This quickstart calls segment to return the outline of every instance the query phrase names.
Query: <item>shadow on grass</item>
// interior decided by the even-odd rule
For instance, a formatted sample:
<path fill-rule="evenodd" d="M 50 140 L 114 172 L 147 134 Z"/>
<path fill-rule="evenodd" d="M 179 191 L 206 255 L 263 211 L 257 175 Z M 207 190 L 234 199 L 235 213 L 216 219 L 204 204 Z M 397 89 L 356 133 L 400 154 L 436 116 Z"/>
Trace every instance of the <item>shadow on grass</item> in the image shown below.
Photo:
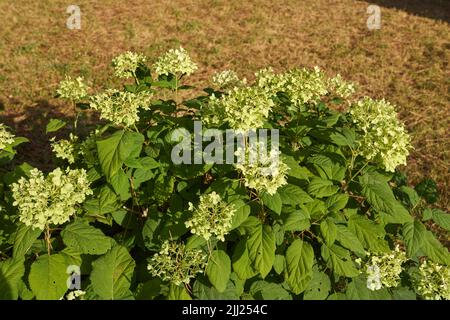
<path fill-rule="evenodd" d="M 59 111 L 61 109 L 51 104 L 45 100 L 39 100 L 32 106 L 26 107 L 22 107 L 17 110 L 0 113 L 0 121 L 9 127 L 16 136 L 26 137 L 30 142 L 22 144 L 17 148 L 18 153 L 14 161 L 17 163 L 27 162 L 33 166 L 44 170 L 52 169 L 52 154 L 49 139 L 57 134 L 53 133 L 46 134 L 46 124 L 53 118 L 57 118 L 68 123 L 65 128 L 58 132 L 57 137 L 67 137 L 70 131 L 73 118 Z"/>
<path fill-rule="evenodd" d="M 382 7 L 393 8 L 401 10 L 416 15 L 433 19 L 440 20 L 450 23 L 450 0 L 367 0 L 367 2 L 378 5 Z"/>

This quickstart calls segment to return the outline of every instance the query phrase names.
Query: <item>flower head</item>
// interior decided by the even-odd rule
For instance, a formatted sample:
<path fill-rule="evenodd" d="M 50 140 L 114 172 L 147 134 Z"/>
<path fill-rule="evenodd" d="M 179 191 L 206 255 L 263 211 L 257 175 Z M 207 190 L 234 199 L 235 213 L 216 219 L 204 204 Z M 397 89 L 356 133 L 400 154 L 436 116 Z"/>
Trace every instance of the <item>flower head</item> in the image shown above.
<path fill-rule="evenodd" d="M 235 87 L 219 98 L 213 95 L 210 98 L 208 105 L 203 109 L 202 120 L 205 123 L 211 125 L 221 125 L 226 121 L 233 130 L 244 132 L 260 128 L 264 125 L 274 104 L 267 93 L 259 88 L 255 87 Z"/>
<path fill-rule="evenodd" d="M 257 85 L 266 91 L 270 95 L 274 95 L 280 92 L 284 92 L 289 98 L 293 106 L 297 108 L 306 103 L 317 103 L 323 95 L 328 94 L 326 76 L 317 66 L 313 70 L 305 69 L 294 69 L 282 74 L 275 74 L 272 68 L 263 69 L 256 73 L 256 81 Z"/>
<path fill-rule="evenodd" d="M 424 261 L 420 266 L 418 272 L 415 276 L 413 283 L 418 294 L 425 299 L 430 300 L 450 300 L 450 267 L 442 265 L 429 261 Z"/>
<path fill-rule="evenodd" d="M 191 228 L 191 232 L 200 236 L 207 240 L 209 240 L 211 236 L 216 236 L 220 241 L 225 241 L 224 236 L 230 231 L 234 215 L 236 212 L 234 205 L 225 203 L 216 192 L 212 192 L 205 195 L 201 195 L 199 204 L 197 208 L 194 207 L 192 203 L 189 203 L 189 210 L 193 212 L 192 217 L 184 224 L 189 228 Z"/>
<path fill-rule="evenodd" d="M 178 243 L 174 241 L 170 241 L 166 240 L 162 245 L 161 250 L 152 257 L 147 268 L 153 276 L 158 277 L 165 281 L 169 281 L 178 286 L 189 283 L 191 278 L 194 278 L 196 274 L 203 273 L 206 266 L 207 256 L 201 250 L 197 249 L 188 250 L 183 243 Z"/>
<path fill-rule="evenodd" d="M 245 78 L 241 80 L 235 72 L 231 70 L 225 70 L 223 71 L 215 74 L 213 77 L 212 81 L 215 86 L 221 89 L 223 89 L 227 90 L 235 87 L 239 87 L 244 85 L 246 84 L 246 80 Z"/>
<path fill-rule="evenodd" d="M 381 165 L 388 171 L 394 172 L 396 167 L 401 164 L 406 164 L 406 159 L 409 153 L 410 146 L 410 138 L 405 129 L 404 125 L 397 119 L 397 115 L 394 106 L 384 100 L 377 101 L 366 97 L 351 106 L 350 113 L 353 121 L 362 133 L 362 137 L 359 143 L 359 153 L 367 159 L 377 162 Z"/>
<path fill-rule="evenodd" d="M 128 127 L 133 125 L 140 119 L 138 115 L 139 109 L 148 110 L 152 95 L 152 94 L 146 91 L 136 93 L 124 92 L 113 89 L 109 89 L 105 92 L 91 97 L 90 102 L 90 107 L 95 110 L 100 111 L 100 118 L 108 120 L 117 125 Z"/>
<path fill-rule="evenodd" d="M 167 75 L 171 74 L 179 76 L 184 74 L 189 75 L 193 73 L 198 68 L 196 64 L 192 61 L 186 50 L 181 47 L 178 49 L 172 49 L 167 52 L 158 58 L 153 67 L 158 75 Z"/>
<path fill-rule="evenodd" d="M 56 157 L 61 159 L 66 160 L 71 164 L 75 163 L 76 151 L 76 147 L 75 143 L 78 139 L 79 138 L 71 133 L 70 134 L 70 140 L 63 139 L 56 141 L 55 142 L 55 137 L 51 139 L 52 143 L 51 144 L 52 151 L 54 152 Z"/>
<path fill-rule="evenodd" d="M 140 54 L 128 51 L 128 52 L 122 54 L 116 57 L 112 60 L 112 64 L 115 70 L 114 75 L 120 78 L 129 78 L 135 76 L 136 69 L 141 65 L 144 65 L 146 61 L 146 57 Z"/>
<path fill-rule="evenodd" d="M 7 130 L 6 126 L 4 124 L 0 123 L 0 150 L 2 150 L 7 146 L 13 143 L 14 142 L 14 138 L 15 136 Z"/>
<path fill-rule="evenodd" d="M 384 287 L 389 288 L 398 286 L 400 279 L 400 275 L 402 271 L 402 264 L 407 261 L 406 253 L 396 246 L 394 250 L 387 253 L 377 254 L 371 254 L 367 262 L 363 267 L 363 271 L 367 276 L 367 287 L 371 290 L 378 290 Z"/>
<path fill-rule="evenodd" d="M 259 192 L 266 192 L 271 195 L 275 194 L 278 188 L 286 184 L 287 184 L 286 174 L 289 168 L 280 158 L 281 151 L 272 148 L 269 153 L 261 152 L 262 148 L 266 148 L 262 142 L 255 145 L 251 145 L 245 150 L 240 148 L 235 152 L 238 157 L 238 163 L 234 166 L 242 172 L 245 186 L 254 189 Z M 252 156 L 252 154 L 259 156 Z"/>
<path fill-rule="evenodd" d="M 57 90 L 57 94 L 64 99 L 75 101 L 79 100 L 86 96 L 87 96 L 87 92 L 88 88 L 84 82 L 82 77 L 78 77 L 73 81 L 70 76 L 66 76 L 65 80 L 61 81 Z"/>
<path fill-rule="evenodd" d="M 333 92 L 334 93 L 338 96 L 342 98 L 347 98 L 352 95 L 355 91 L 355 87 L 353 83 L 348 82 L 343 79 L 339 73 L 336 77 L 332 78 L 328 81 L 329 91 Z"/>
<path fill-rule="evenodd" d="M 45 177 L 43 173 L 37 169 L 30 170 L 30 178 L 21 177 L 17 183 L 12 184 L 12 189 L 14 201 L 13 205 L 18 207 L 19 211 L 19 220 L 28 226 L 42 229 L 48 224 L 53 224 L 58 225 L 67 222 L 76 211 L 75 205 L 83 203 L 87 195 L 92 194 L 86 172 L 84 169 L 73 170 L 68 167 L 65 172 L 58 168 L 51 172 Z"/>

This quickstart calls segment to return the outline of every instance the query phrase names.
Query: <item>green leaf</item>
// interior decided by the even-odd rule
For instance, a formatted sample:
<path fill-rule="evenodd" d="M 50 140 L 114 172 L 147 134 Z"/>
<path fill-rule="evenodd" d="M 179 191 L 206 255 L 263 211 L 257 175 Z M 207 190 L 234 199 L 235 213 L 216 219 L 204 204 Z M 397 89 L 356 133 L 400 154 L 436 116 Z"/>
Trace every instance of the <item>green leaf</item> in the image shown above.
<path fill-rule="evenodd" d="M 111 186 L 112 186 L 115 192 L 120 198 L 121 201 L 125 201 L 129 199 L 131 197 L 130 188 L 130 182 L 128 177 L 122 169 L 119 169 L 117 173 L 110 179 Z"/>
<path fill-rule="evenodd" d="M 335 274 L 342 276 L 351 277 L 355 277 L 359 275 L 359 271 L 355 267 L 348 250 L 345 249 L 335 244 L 330 247 L 324 244 L 321 247 L 321 254 L 326 263 L 327 263 L 328 267 L 332 269 Z"/>
<path fill-rule="evenodd" d="M 230 278 L 231 270 L 231 262 L 229 257 L 225 251 L 221 250 L 215 250 L 211 252 L 206 270 L 206 274 L 210 282 L 211 282 L 218 292 L 222 292 L 225 291 L 228 282 Z"/>
<path fill-rule="evenodd" d="M 285 269 L 285 258 L 283 255 L 277 254 L 275 257 L 275 259 L 273 267 L 275 271 L 277 274 L 281 274 Z"/>
<path fill-rule="evenodd" d="M 426 231 L 424 238 L 425 240 L 422 248 L 426 255 L 433 261 L 441 264 L 450 265 L 450 254 L 447 248 L 443 246 L 441 242 L 435 238 L 432 232 Z"/>
<path fill-rule="evenodd" d="M 339 193 L 335 194 L 328 198 L 327 199 L 325 203 L 328 209 L 328 210 L 336 212 L 345 208 L 347 204 L 349 197 L 347 194 L 343 194 Z"/>
<path fill-rule="evenodd" d="M 194 296 L 201 300 L 238 300 L 239 298 L 236 288 L 232 281 L 228 281 L 227 287 L 225 291 L 221 293 L 216 290 L 208 281 L 204 276 L 198 276 L 193 286 L 193 292 Z"/>
<path fill-rule="evenodd" d="M 108 300 L 115 299 L 123 299 L 128 298 L 131 294 L 130 290 L 129 290 L 135 267 L 135 262 L 130 255 L 125 247 L 116 245 L 105 254 L 92 263 L 93 268 L 90 277 L 92 286 L 95 293 L 102 299 Z"/>
<path fill-rule="evenodd" d="M 329 153 L 328 155 L 321 154 L 317 154 L 309 157 L 308 162 L 313 164 L 316 170 L 322 178 L 326 180 L 328 179 L 336 181 L 340 181 L 344 179 L 345 173 L 346 168 L 343 166 L 344 162 L 341 156 L 333 153 Z"/>
<path fill-rule="evenodd" d="M 46 128 L 46 134 L 50 133 L 51 132 L 55 132 L 62 128 L 66 125 L 66 122 L 59 119 L 51 119 L 47 125 Z"/>
<path fill-rule="evenodd" d="M 170 284 L 169 294 L 168 295 L 167 299 L 170 300 L 193 300 L 184 286 L 177 286 L 173 284 Z"/>
<path fill-rule="evenodd" d="M 33 244 L 36 239 L 41 235 L 42 231 L 38 228 L 34 228 L 31 226 L 27 226 L 24 224 L 20 224 L 18 229 L 15 235 L 13 250 L 13 257 L 18 258 L 24 257 Z"/>
<path fill-rule="evenodd" d="M 363 245 L 363 246 L 371 251 L 376 252 L 385 252 L 389 251 L 389 247 L 387 243 L 384 239 L 385 233 L 383 226 L 372 221 L 362 216 L 358 215 L 355 215 L 349 218 L 348 227 L 351 232 L 353 232 Z"/>
<path fill-rule="evenodd" d="M 332 245 L 336 239 L 337 233 L 337 229 L 335 223 L 329 218 L 321 222 L 320 226 L 320 230 L 323 237 L 323 238 L 328 246 Z"/>
<path fill-rule="evenodd" d="M 232 261 L 233 271 L 237 274 L 239 278 L 245 280 L 251 278 L 257 274 L 257 273 L 251 265 L 251 261 L 249 257 L 248 249 L 247 247 L 246 240 L 240 240 L 236 246 L 233 253 L 232 257 Z"/>
<path fill-rule="evenodd" d="M 431 219 L 441 227 L 447 230 L 448 231 L 450 231 L 450 214 L 438 209 L 425 209 L 430 211 L 430 215 Z M 426 220 L 428 219 L 423 219 Z"/>
<path fill-rule="evenodd" d="M 93 198 L 86 201 L 83 205 L 84 209 L 88 212 L 89 215 L 103 215 L 109 213 L 118 209 L 118 198 L 114 191 L 107 185 L 103 185 L 97 195 Z"/>
<path fill-rule="evenodd" d="M 297 210 L 287 213 L 283 213 L 283 229 L 285 232 L 288 231 L 302 231 L 307 229 L 311 226 L 309 217 L 305 211 L 301 210 Z"/>
<path fill-rule="evenodd" d="M 284 162 L 289 166 L 290 170 L 288 170 L 287 175 L 294 178 L 301 180 L 309 180 L 309 177 L 314 175 L 305 167 L 299 165 L 299 162 L 294 159 L 294 158 L 290 156 L 286 156 L 283 160 L 283 162 Z"/>
<path fill-rule="evenodd" d="M 63 296 L 68 289 L 67 281 L 70 275 L 66 272 L 68 265 L 64 256 L 60 254 L 55 254 L 53 255 L 42 255 L 32 264 L 29 276 L 29 281 L 30 287 L 38 300 L 58 300 L 63 297 Z"/>
<path fill-rule="evenodd" d="M 336 240 L 344 247 L 359 255 L 364 256 L 365 256 L 365 251 L 363 246 L 359 240 L 354 233 L 351 232 L 346 226 L 342 225 L 336 225 L 337 234 L 336 235 Z"/>
<path fill-rule="evenodd" d="M 403 225 L 402 230 L 402 234 L 405 241 L 406 247 L 407 255 L 411 258 L 415 257 L 416 253 L 421 249 L 425 239 L 426 228 L 420 221 L 414 220 L 413 222 L 409 222 Z"/>
<path fill-rule="evenodd" d="M 62 230 L 61 234 L 64 244 L 69 247 L 80 253 L 85 254 L 98 255 L 103 254 L 108 251 L 111 247 L 111 239 L 105 236 L 102 231 L 86 223 L 76 220 L 76 221 L 68 225 Z"/>
<path fill-rule="evenodd" d="M 331 289 L 331 285 L 330 278 L 324 273 L 317 270 L 314 270 L 312 278 L 307 287 L 304 294 L 303 299 L 306 300 L 325 300 L 328 296 Z"/>
<path fill-rule="evenodd" d="M 251 286 L 249 292 L 255 299 L 260 300 L 292 300 L 292 297 L 287 290 L 284 289 L 282 285 L 275 283 L 264 281 L 255 281 Z"/>
<path fill-rule="evenodd" d="M 416 293 L 413 291 L 407 288 L 403 287 L 397 287 L 399 288 L 395 288 L 392 293 L 393 299 L 394 300 L 416 300 Z"/>
<path fill-rule="evenodd" d="M 295 185 L 289 184 L 287 184 L 277 190 L 277 191 L 281 198 L 282 203 L 288 205 L 293 205 L 293 206 L 310 202 L 313 200 L 308 194 L 299 187 Z"/>
<path fill-rule="evenodd" d="M 249 217 L 251 210 L 250 206 L 246 204 L 241 200 L 239 199 L 229 203 L 235 207 L 236 211 L 233 217 L 231 229 L 232 230 L 238 227 Z"/>
<path fill-rule="evenodd" d="M 415 207 L 419 202 L 420 200 L 420 198 L 416 191 L 412 188 L 407 186 L 402 186 L 398 188 L 398 191 L 405 197 L 406 197 L 408 203 L 411 208 Z"/>
<path fill-rule="evenodd" d="M 313 220 L 320 220 L 326 213 L 327 215 L 327 209 L 324 202 L 318 199 L 314 199 L 313 201 L 306 204 L 300 205 L 300 210 L 302 211 Z"/>
<path fill-rule="evenodd" d="M 22 256 L 17 258 L 10 258 L 4 261 L 0 262 L 0 300 L 17 300 L 19 295 L 19 286 L 21 283 L 21 279 L 25 272 L 24 259 Z"/>
<path fill-rule="evenodd" d="M 431 179 L 426 178 L 417 185 L 415 187 L 416 192 L 428 202 L 426 203 L 432 204 L 438 201 L 439 199 L 439 192 L 437 187 L 436 182 Z"/>
<path fill-rule="evenodd" d="M 285 277 L 286 281 L 289 285 L 293 293 L 298 294 L 304 291 L 312 278 L 312 271 L 314 260 L 314 253 L 313 249 L 310 244 L 301 240 L 297 239 L 290 245 L 286 252 L 286 266 Z"/>
<path fill-rule="evenodd" d="M 317 177 L 314 177 L 308 186 L 308 193 L 318 198 L 321 198 L 330 196 L 336 193 L 339 189 L 339 187 L 334 185 L 332 181 L 325 179 Z"/>
<path fill-rule="evenodd" d="M 105 174 L 109 181 L 114 176 L 122 166 L 125 160 L 128 158 L 138 157 L 140 153 L 144 140 L 144 136 L 142 134 L 134 132 L 119 130 L 107 138 L 97 141 L 97 146 L 99 159 L 102 170 Z"/>
<path fill-rule="evenodd" d="M 270 226 L 261 224 L 257 225 L 251 232 L 250 236 L 247 241 L 247 246 L 249 254 L 249 257 L 252 262 L 255 269 L 259 271 L 262 277 L 265 278 L 272 268 L 275 258 L 275 251 L 276 247 L 275 240 L 275 236 Z"/>
<path fill-rule="evenodd" d="M 356 277 L 358 278 L 354 278 L 347 288 L 346 293 L 347 298 L 353 300 L 390 300 L 393 299 L 386 288 L 379 289 L 381 290 L 372 291 L 367 288 L 367 280 L 361 277 Z"/>
<path fill-rule="evenodd" d="M 367 173 L 360 177 L 360 182 L 363 187 L 362 189 L 362 193 L 366 198 L 367 202 L 376 210 L 387 214 L 388 216 L 387 222 L 403 224 L 412 220 L 412 218 L 408 211 L 397 201 L 391 189 L 386 181 L 376 174 L 371 174 Z"/>
<path fill-rule="evenodd" d="M 263 193 L 260 195 L 263 203 L 263 204 L 274 212 L 278 214 L 281 214 L 282 205 L 282 201 L 280 196 L 277 192 L 273 195 L 271 195 L 267 193 Z"/>

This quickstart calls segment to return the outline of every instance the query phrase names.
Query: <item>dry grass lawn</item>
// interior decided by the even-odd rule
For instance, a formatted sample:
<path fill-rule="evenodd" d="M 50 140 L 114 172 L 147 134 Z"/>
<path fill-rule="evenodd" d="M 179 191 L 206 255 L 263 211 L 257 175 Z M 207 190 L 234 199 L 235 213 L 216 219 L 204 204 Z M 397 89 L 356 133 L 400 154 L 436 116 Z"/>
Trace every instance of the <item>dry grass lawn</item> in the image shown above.
<path fill-rule="evenodd" d="M 43 135 L 43 127 L 48 118 L 56 116 L 71 116 L 71 111 L 53 96 L 58 83 L 66 74 L 85 76 L 94 90 L 116 84 L 109 65 L 111 58 L 126 50 L 142 52 L 152 59 L 169 48 L 181 45 L 187 49 L 199 64 L 199 70 L 191 79 L 194 84 L 205 83 L 215 71 L 230 68 L 249 78 L 259 68 L 270 65 L 279 71 L 294 66 L 319 66 L 331 74 L 339 73 L 360 85 L 360 94 L 380 98 L 384 97 L 398 105 L 400 115 L 413 137 L 414 151 L 409 158 L 407 170 L 413 183 L 428 175 L 438 182 L 442 195 L 440 206 L 448 210 L 450 202 L 449 173 L 450 57 L 450 1 L 410 1 L 405 11 L 398 7 L 407 1 L 376 1 L 370 2 L 349 0 L 264 0 L 242 1 L 237 0 L 117 1 L 74 1 L 50 0 L 30 1 L 20 0 L 10 1 L 0 0 L 2 23 L 0 29 L 0 102 L 4 109 L 0 119 L 16 129 L 21 134 L 35 138 L 34 144 L 22 150 L 31 155 L 36 163 L 45 164 L 49 160 L 41 148 L 48 147 Z M 374 3 L 381 6 L 382 25 L 380 30 L 369 31 L 366 25 L 368 5 Z M 67 6 L 74 3 L 80 6 L 82 15 L 81 30 L 66 29 Z"/>

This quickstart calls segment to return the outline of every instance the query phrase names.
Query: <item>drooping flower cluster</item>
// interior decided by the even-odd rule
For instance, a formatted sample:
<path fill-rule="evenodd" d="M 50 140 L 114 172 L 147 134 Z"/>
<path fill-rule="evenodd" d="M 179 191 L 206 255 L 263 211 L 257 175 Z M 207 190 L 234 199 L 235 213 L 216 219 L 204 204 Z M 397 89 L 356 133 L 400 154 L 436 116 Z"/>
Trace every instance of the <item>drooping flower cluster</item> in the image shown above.
<path fill-rule="evenodd" d="M 7 146 L 13 143 L 14 142 L 14 138 L 15 136 L 7 130 L 6 126 L 4 124 L 0 123 L 0 150 L 2 150 Z"/>
<path fill-rule="evenodd" d="M 57 93 L 59 96 L 61 98 L 73 101 L 79 100 L 83 98 L 87 95 L 88 86 L 83 82 L 83 77 L 77 77 L 74 81 L 70 76 L 66 76 L 65 80 L 61 81 L 57 90 Z"/>
<path fill-rule="evenodd" d="M 189 203 L 189 210 L 193 212 L 192 216 L 189 220 L 185 222 L 186 227 L 190 228 L 192 233 L 200 236 L 207 240 L 208 240 L 212 237 L 217 237 L 220 241 L 225 241 L 224 236 L 229 233 L 236 210 L 233 204 L 228 204 L 222 200 L 220 196 L 216 192 L 212 192 L 205 195 L 201 195 L 199 204 L 196 209 L 192 203 Z"/>
<path fill-rule="evenodd" d="M 238 161 L 235 167 L 240 170 L 243 176 L 245 186 L 254 189 L 259 193 L 266 192 L 271 195 L 275 194 L 278 188 L 288 183 L 286 176 L 289 168 L 282 160 L 280 156 L 281 152 L 275 149 L 271 149 L 268 154 L 265 152 L 261 152 L 262 148 L 266 148 L 264 144 L 260 142 L 254 145 L 251 143 L 247 149 L 239 148 L 236 152 Z"/>
<path fill-rule="evenodd" d="M 209 104 L 203 110 L 202 121 L 209 125 L 220 125 L 227 122 L 231 128 L 239 132 L 245 132 L 263 127 L 274 104 L 267 93 L 259 88 L 255 87 L 235 87 L 225 94 L 218 98 L 214 95 L 210 96 Z"/>
<path fill-rule="evenodd" d="M 355 91 L 355 87 L 353 83 L 348 82 L 344 80 L 340 74 L 336 75 L 338 76 L 329 79 L 328 83 L 329 91 L 332 92 L 338 96 L 342 98 L 347 98 L 352 95 Z"/>
<path fill-rule="evenodd" d="M 71 133 L 70 134 L 70 140 L 64 139 L 60 139 L 62 140 L 55 141 L 55 140 L 54 136 L 50 141 L 52 141 L 51 146 L 52 150 L 55 154 L 56 157 L 61 159 L 66 160 L 71 164 L 75 163 L 75 158 L 77 153 L 76 150 L 76 144 L 75 144 L 78 139 L 79 138 Z"/>
<path fill-rule="evenodd" d="M 425 299 L 430 300 L 450 300 L 450 267 L 442 265 L 429 261 L 425 260 L 420 266 L 417 274 L 414 280 L 414 285 L 416 290 L 419 295 Z"/>
<path fill-rule="evenodd" d="M 140 54 L 128 51 L 116 57 L 112 60 L 112 64 L 115 70 L 114 74 L 119 78 L 127 78 L 134 77 L 136 70 L 140 65 L 144 65 L 146 61 L 146 57 Z"/>
<path fill-rule="evenodd" d="M 371 254 L 368 260 L 362 269 L 367 276 L 367 288 L 373 291 L 378 290 L 384 287 L 389 288 L 398 286 L 400 279 L 400 275 L 402 271 L 402 264 L 407 261 L 406 254 L 397 244 L 394 250 L 387 253 L 377 254 Z M 362 263 L 359 259 L 357 262 Z"/>
<path fill-rule="evenodd" d="M 167 240 L 162 245 L 161 250 L 152 257 L 147 267 L 151 274 L 156 277 L 160 277 L 164 281 L 168 281 L 178 286 L 189 283 L 191 278 L 194 278 L 196 274 L 203 273 L 206 266 L 207 256 L 201 250 L 197 249 L 188 250 L 183 243 L 179 243 Z"/>
<path fill-rule="evenodd" d="M 191 59 L 187 52 L 184 48 L 180 47 L 179 49 L 172 49 L 167 52 L 158 58 L 156 62 L 154 63 L 153 68 L 158 75 L 167 75 L 172 74 L 178 76 L 180 76 L 184 74 L 189 75 L 193 73 L 198 67 Z"/>
<path fill-rule="evenodd" d="M 86 196 L 92 194 L 86 172 L 84 169 L 73 170 L 68 167 L 65 172 L 58 168 L 50 172 L 46 178 L 43 173 L 37 169 L 30 170 L 30 178 L 23 177 L 16 183 L 12 184 L 12 189 L 14 201 L 13 205 L 18 207 L 20 221 L 27 225 L 36 228 L 43 229 L 48 224 L 53 224 L 58 225 L 67 222 L 76 211 L 76 205 L 81 203 L 85 200 Z"/>
<path fill-rule="evenodd" d="M 404 125 L 397 119 L 397 115 L 394 106 L 384 100 L 376 100 L 366 97 L 351 106 L 350 111 L 352 118 L 358 129 L 362 131 L 362 137 L 359 146 L 358 152 L 368 160 L 374 161 L 380 164 L 388 171 L 394 172 L 396 167 L 401 164 L 406 164 L 406 159 L 409 153 L 410 146 L 410 138 L 405 129 Z"/>
<path fill-rule="evenodd" d="M 152 98 L 152 94 L 146 91 L 135 93 L 119 91 L 114 89 L 109 89 L 102 93 L 91 97 L 90 102 L 90 107 L 95 110 L 100 111 L 100 118 L 108 120 L 119 126 L 123 126 L 128 127 L 133 125 L 140 119 L 138 113 L 140 109 L 148 110 Z"/>
<path fill-rule="evenodd" d="M 328 84 L 324 73 L 316 66 L 313 70 L 305 69 L 294 69 L 282 74 L 275 74 L 272 68 L 268 68 L 261 70 L 255 74 L 256 78 L 256 84 L 263 89 L 270 95 L 274 95 L 278 92 L 283 92 L 287 94 L 293 106 L 298 107 L 306 103 L 315 103 L 321 100 L 319 99 L 328 93 Z"/>
<path fill-rule="evenodd" d="M 213 76 L 212 80 L 213 84 L 218 88 L 226 90 L 242 86 L 246 84 L 246 80 L 245 78 L 241 80 L 235 72 L 231 70 L 226 70 L 217 73 Z"/>

